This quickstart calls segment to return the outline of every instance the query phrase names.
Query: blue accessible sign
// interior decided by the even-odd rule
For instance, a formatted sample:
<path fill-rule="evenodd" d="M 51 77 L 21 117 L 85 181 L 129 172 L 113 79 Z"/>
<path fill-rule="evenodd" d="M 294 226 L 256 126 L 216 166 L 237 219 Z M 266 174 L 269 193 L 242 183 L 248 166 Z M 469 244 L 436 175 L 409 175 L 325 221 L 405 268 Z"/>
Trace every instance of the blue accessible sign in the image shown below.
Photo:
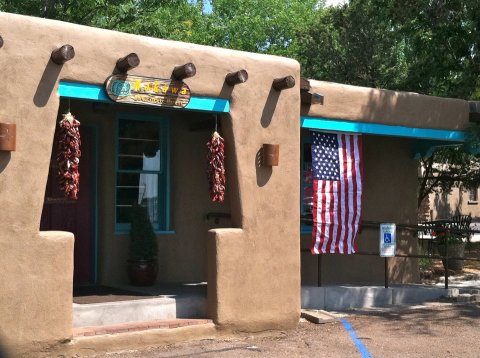
<path fill-rule="evenodd" d="M 392 223 L 384 223 L 380 225 L 380 233 L 379 252 L 381 257 L 394 257 L 396 250 L 396 225 Z"/>

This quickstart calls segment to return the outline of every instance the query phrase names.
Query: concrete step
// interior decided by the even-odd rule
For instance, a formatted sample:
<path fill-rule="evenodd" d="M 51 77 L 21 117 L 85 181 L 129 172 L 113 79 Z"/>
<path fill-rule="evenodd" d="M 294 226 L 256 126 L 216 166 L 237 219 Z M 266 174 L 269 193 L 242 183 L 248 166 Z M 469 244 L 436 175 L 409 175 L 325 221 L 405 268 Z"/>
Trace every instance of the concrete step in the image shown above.
<path fill-rule="evenodd" d="M 170 320 L 157 320 L 138 322 L 123 323 L 112 325 L 81 327 L 73 328 L 73 337 L 79 337 L 110 334 L 140 331 L 152 329 L 170 329 L 203 324 L 212 324 L 212 321 L 207 319 L 174 319 Z"/>
<path fill-rule="evenodd" d="M 157 320 L 168 320 L 180 318 L 205 318 L 207 304 L 205 296 L 197 295 L 184 295 L 180 297 L 174 296 L 155 297 L 142 299 L 124 301 L 108 302 L 85 304 L 73 304 L 73 327 L 104 326 L 132 322 L 137 322 Z"/>

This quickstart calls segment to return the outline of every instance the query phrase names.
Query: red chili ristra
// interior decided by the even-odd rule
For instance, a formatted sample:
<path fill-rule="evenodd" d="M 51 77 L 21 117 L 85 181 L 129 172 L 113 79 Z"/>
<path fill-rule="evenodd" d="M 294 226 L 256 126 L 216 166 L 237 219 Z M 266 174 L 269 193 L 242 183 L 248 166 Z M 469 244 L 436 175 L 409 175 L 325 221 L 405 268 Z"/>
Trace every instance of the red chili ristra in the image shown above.
<path fill-rule="evenodd" d="M 70 112 L 63 115 L 63 119 L 59 123 L 60 131 L 58 139 L 58 148 L 57 161 L 59 168 L 58 173 L 58 177 L 60 188 L 63 191 L 65 198 L 77 200 L 79 189 L 79 182 L 80 176 L 78 167 L 81 154 L 80 148 L 81 144 L 80 134 L 79 129 L 80 123 Z"/>
<path fill-rule="evenodd" d="M 210 197 L 213 202 L 223 202 L 225 194 L 225 186 L 226 180 L 224 163 L 225 159 L 224 150 L 224 139 L 215 131 L 212 135 L 212 137 L 207 144 L 208 151 L 207 158 L 208 169 L 207 170 L 207 175 L 209 183 L 209 189 Z"/>

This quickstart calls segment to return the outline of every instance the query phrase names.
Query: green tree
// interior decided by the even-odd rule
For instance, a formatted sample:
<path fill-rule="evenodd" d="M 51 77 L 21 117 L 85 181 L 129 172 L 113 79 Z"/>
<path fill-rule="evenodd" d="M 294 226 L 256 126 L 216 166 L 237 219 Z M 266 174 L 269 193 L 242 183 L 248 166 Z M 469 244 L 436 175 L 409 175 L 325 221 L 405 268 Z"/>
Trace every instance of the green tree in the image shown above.
<path fill-rule="evenodd" d="M 211 34 L 211 45 L 224 47 L 247 51 L 273 54 L 294 57 L 298 51 L 297 35 L 312 26 L 313 21 L 324 5 L 324 1 L 310 0 L 212 0 L 212 12 L 209 18 L 210 23 L 209 30 Z"/>
<path fill-rule="evenodd" d="M 299 45 L 298 57 L 302 65 L 303 74 L 307 77 L 355 85 L 395 89 L 400 89 L 402 81 L 406 78 L 407 65 L 405 57 L 405 42 L 396 28 L 393 20 L 390 15 L 390 8 L 387 1 L 373 0 L 352 1 L 346 6 L 329 8 L 321 14 L 313 25 L 303 33 L 299 34 Z"/>
<path fill-rule="evenodd" d="M 91 26 L 156 37 L 195 42 L 195 37 L 192 38 L 193 24 L 200 22 L 202 15 L 202 3 L 194 4 L 186 0 L 81 0 L 81 7 L 79 0 L 0 0 L 0 10 L 14 13 L 54 19 Z"/>
<path fill-rule="evenodd" d="M 480 3 L 476 0 L 395 0 L 392 4 L 392 17 L 405 42 L 405 57 L 408 64 L 407 75 L 400 89 L 432 95 L 454 97 L 466 99 L 478 98 L 478 80 L 480 73 Z"/>

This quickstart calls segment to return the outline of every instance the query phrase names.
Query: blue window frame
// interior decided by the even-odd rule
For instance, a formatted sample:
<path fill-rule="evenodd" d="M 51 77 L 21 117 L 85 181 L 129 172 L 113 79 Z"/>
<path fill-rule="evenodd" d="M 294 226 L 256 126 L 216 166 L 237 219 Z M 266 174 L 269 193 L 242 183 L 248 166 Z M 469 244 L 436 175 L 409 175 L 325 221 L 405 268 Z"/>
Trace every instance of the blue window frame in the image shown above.
<path fill-rule="evenodd" d="M 127 232 L 130 227 L 130 214 L 132 205 L 137 203 L 147 207 L 150 219 L 156 232 L 169 231 L 169 122 L 167 118 L 151 116 L 126 114 L 119 114 L 117 118 L 116 157 L 116 179 L 115 202 L 116 232 Z"/>
<path fill-rule="evenodd" d="M 301 141 L 301 187 L 301 197 L 300 210 L 302 218 L 312 218 L 313 202 L 313 191 L 312 168 L 311 143 L 312 143 L 310 132 L 302 130 Z M 312 229 L 312 225 L 304 222 L 301 223 L 301 233 L 310 233 Z"/>

